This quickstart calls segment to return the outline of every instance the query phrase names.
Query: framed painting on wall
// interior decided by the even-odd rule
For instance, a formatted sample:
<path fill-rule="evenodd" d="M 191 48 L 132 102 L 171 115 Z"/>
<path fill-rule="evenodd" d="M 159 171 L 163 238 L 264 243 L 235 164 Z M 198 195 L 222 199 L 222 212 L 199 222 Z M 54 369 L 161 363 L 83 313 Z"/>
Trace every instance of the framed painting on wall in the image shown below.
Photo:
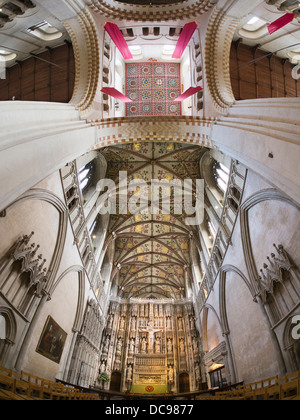
<path fill-rule="evenodd" d="M 36 352 L 53 361 L 54 362 L 59 364 L 67 337 L 67 333 L 55 322 L 51 316 L 48 316 L 36 350 Z"/>

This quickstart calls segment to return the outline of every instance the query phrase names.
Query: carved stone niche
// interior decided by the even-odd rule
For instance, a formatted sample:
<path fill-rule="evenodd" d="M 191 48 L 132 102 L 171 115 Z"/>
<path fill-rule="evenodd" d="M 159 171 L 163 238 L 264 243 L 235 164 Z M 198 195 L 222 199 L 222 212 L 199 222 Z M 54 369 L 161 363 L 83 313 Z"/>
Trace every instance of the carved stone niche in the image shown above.
<path fill-rule="evenodd" d="M 10 302 L 27 317 L 27 311 L 30 307 L 34 299 L 41 298 L 43 291 L 46 287 L 48 279 L 47 274 L 47 270 L 44 266 L 46 262 L 42 255 L 38 253 L 40 246 L 30 242 L 35 232 L 33 232 L 29 235 L 25 235 L 16 241 L 9 251 L 0 259 L 0 289 Z"/>
<path fill-rule="evenodd" d="M 283 245 L 279 245 L 273 244 L 275 251 L 271 255 L 266 257 L 266 261 L 260 271 L 261 274 L 257 281 L 258 289 L 258 293 L 261 297 L 263 302 L 268 309 L 268 315 L 272 323 L 275 324 L 281 320 L 299 303 L 300 291 L 300 273 L 298 267 L 293 263 L 292 259 L 286 251 Z"/>

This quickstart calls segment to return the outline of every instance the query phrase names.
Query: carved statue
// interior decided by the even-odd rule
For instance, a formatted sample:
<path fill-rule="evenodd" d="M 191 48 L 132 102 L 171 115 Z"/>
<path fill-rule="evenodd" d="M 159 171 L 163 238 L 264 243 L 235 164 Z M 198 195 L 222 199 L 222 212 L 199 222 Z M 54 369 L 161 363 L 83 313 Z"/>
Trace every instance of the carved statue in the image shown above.
<path fill-rule="evenodd" d="M 167 319 L 167 329 L 172 329 L 171 320 L 171 319 L 169 316 Z"/>
<path fill-rule="evenodd" d="M 120 321 L 120 330 L 124 330 L 125 324 L 125 319 L 122 317 Z"/>
<path fill-rule="evenodd" d="M 155 342 L 155 351 L 156 353 L 160 353 L 161 351 L 161 345 L 160 338 L 157 338 Z"/>
<path fill-rule="evenodd" d="M 173 383 L 174 381 L 174 370 L 172 365 L 170 365 L 168 371 L 168 381 L 169 383 Z"/>
<path fill-rule="evenodd" d="M 182 318 L 178 318 L 178 326 L 179 330 L 183 330 L 183 325 Z"/>
<path fill-rule="evenodd" d="M 172 353 L 173 351 L 173 347 L 172 340 L 170 337 L 167 342 L 167 349 L 168 353 Z"/>
<path fill-rule="evenodd" d="M 133 373 L 132 366 L 133 365 L 129 364 L 127 370 L 127 381 L 132 381 L 132 375 Z"/>
<path fill-rule="evenodd" d="M 106 353 L 107 353 L 109 349 L 110 339 L 108 335 L 107 335 L 104 343 L 103 352 Z"/>
<path fill-rule="evenodd" d="M 100 373 L 101 373 L 105 372 L 106 368 L 106 364 L 104 360 L 103 360 L 101 365 L 100 368 Z"/>
<path fill-rule="evenodd" d="M 179 344 L 180 348 L 180 352 L 183 353 L 185 352 L 185 346 L 184 339 L 181 339 Z"/>
<path fill-rule="evenodd" d="M 130 343 L 130 352 L 133 353 L 134 353 L 135 349 L 135 342 L 134 338 L 131 338 Z"/>
<path fill-rule="evenodd" d="M 118 340 L 117 346 L 116 350 L 118 351 L 116 352 L 121 352 L 122 350 L 122 339 L 121 336 Z"/>
<path fill-rule="evenodd" d="M 107 328 L 111 329 L 112 328 L 113 320 L 113 315 L 110 315 L 108 319 Z"/>
<path fill-rule="evenodd" d="M 140 332 L 143 332 L 148 333 L 149 339 L 149 346 L 148 350 L 150 353 L 153 352 L 154 340 L 154 334 L 158 332 L 163 332 L 163 330 L 158 328 L 156 330 L 154 327 L 154 322 L 151 318 L 151 320 L 149 320 L 147 327 Z"/>
<path fill-rule="evenodd" d="M 142 338 L 141 351 L 143 353 L 147 353 L 147 342 L 145 337 Z"/>
<path fill-rule="evenodd" d="M 131 324 L 131 328 L 134 332 L 136 329 L 136 318 L 134 317 L 132 317 Z"/>

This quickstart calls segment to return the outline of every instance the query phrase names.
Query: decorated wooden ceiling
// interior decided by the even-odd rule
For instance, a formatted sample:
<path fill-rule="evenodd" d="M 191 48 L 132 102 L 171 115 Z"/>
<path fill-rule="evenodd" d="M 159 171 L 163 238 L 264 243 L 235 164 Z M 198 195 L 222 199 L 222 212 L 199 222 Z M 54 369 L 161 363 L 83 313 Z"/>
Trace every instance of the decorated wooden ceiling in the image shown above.
<path fill-rule="evenodd" d="M 120 298 L 127 298 L 135 297 L 144 298 L 166 298 L 179 299 L 185 297 L 186 289 L 186 283 L 191 276 L 190 269 L 189 244 L 190 240 L 196 240 L 197 232 L 194 227 L 186 225 L 185 220 L 188 215 L 178 207 L 181 200 L 180 190 L 169 186 L 168 181 L 178 185 L 183 185 L 185 178 L 194 181 L 199 178 L 199 160 L 208 149 L 195 145 L 152 142 L 154 143 L 134 143 L 123 146 L 112 146 L 101 150 L 108 163 L 106 178 L 112 179 L 116 185 L 116 193 L 117 213 L 110 215 L 108 234 L 106 241 L 106 247 L 114 240 L 115 246 L 114 268 L 111 281 L 117 281 Z M 130 189 L 125 188 L 120 177 L 120 171 L 127 172 L 127 185 L 134 180 L 143 180 L 144 184 Z M 127 203 L 132 201 L 140 207 L 140 212 L 129 208 L 126 213 L 121 205 L 124 199 Z M 151 189 L 151 181 L 163 181 L 163 186 L 158 190 L 160 195 L 155 195 Z"/>

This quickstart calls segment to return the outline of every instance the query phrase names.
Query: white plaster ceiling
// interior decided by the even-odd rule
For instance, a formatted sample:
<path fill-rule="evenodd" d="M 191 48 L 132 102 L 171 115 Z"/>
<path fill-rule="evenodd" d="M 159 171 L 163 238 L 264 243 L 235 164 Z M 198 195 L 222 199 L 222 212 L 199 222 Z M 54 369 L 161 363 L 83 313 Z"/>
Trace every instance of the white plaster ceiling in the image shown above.
<path fill-rule="evenodd" d="M 243 43 L 251 46 L 255 46 L 259 45 L 259 48 L 267 52 L 271 52 L 284 59 L 289 59 L 292 63 L 297 64 L 300 60 L 293 60 L 293 52 L 300 51 L 300 23 L 295 18 L 292 22 L 271 35 L 269 34 L 266 26 L 284 15 L 285 12 L 280 11 L 274 6 L 269 5 L 264 2 L 262 2 L 259 6 L 254 9 L 251 14 L 244 19 L 239 26 L 234 36 L 234 40 L 242 39 Z M 253 32 L 248 31 L 248 35 L 243 28 L 249 21 L 252 17 L 257 17 L 266 22 L 265 26 L 260 28 L 257 32 L 253 31 Z"/>
<path fill-rule="evenodd" d="M 70 42 L 70 39 L 68 33 L 58 19 L 57 19 L 46 10 L 37 5 L 34 9 L 28 9 L 24 14 L 15 17 L 12 22 L 6 23 L 4 27 L 0 29 L 0 50 L 4 50 L 16 54 L 15 59 L 6 63 L 9 68 L 18 60 L 22 61 L 30 57 L 30 53 L 37 54 L 43 52 L 46 47 L 53 48 L 63 44 L 66 39 Z M 44 21 L 45 20 L 63 34 L 59 39 L 45 41 L 29 33 L 27 29 Z"/>

